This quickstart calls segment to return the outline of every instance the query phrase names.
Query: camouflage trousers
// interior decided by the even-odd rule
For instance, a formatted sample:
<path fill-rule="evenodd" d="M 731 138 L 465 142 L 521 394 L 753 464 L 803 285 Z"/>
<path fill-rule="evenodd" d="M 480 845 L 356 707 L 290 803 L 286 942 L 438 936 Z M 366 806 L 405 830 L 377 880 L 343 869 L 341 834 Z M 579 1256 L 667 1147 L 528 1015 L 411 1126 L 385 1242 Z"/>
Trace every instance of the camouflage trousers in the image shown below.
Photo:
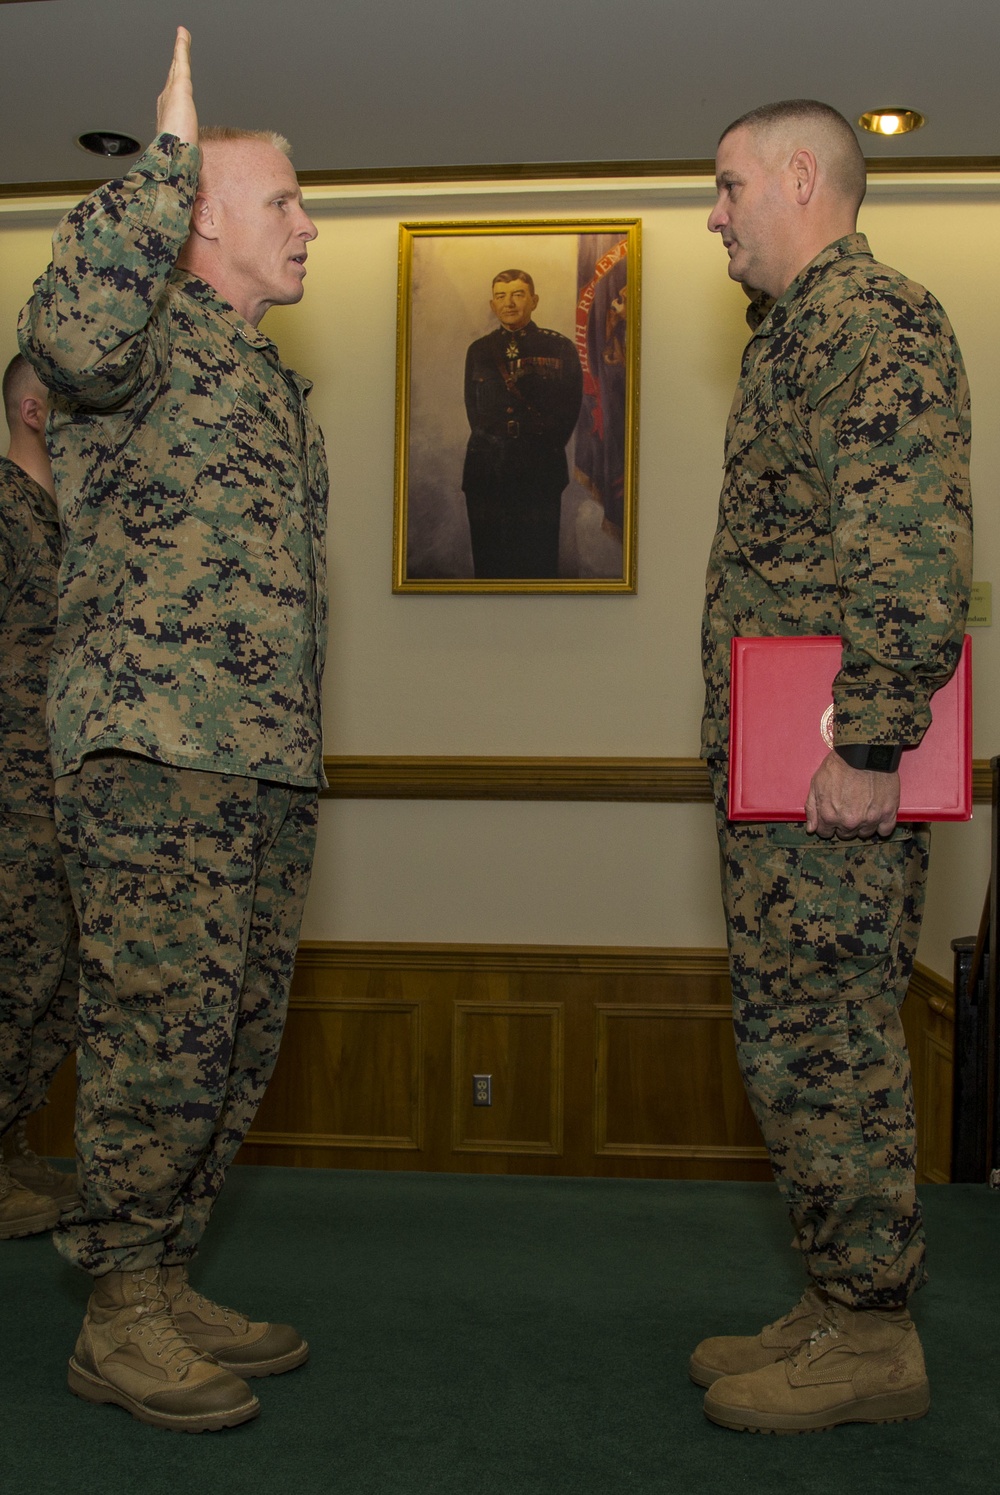
<path fill-rule="evenodd" d="M 929 851 L 928 827 L 901 826 L 884 842 L 825 840 L 807 834 L 801 825 L 727 822 L 722 807 L 717 810 L 738 1056 L 744 1082 L 810 1275 L 837 1300 L 855 1307 L 900 1306 L 925 1280 L 922 1218 L 915 1186 L 915 1126 L 910 1065 L 900 1016 L 917 944 Z"/>
<path fill-rule="evenodd" d="M 174 768 L 122 753 L 95 755 L 56 782 L 58 828 L 80 926 L 80 1034 L 76 1136 L 82 1191 L 81 1207 L 55 1234 L 60 1252 L 92 1274 L 187 1261 L 194 1254 L 225 1175 L 255 1115 L 277 1059 L 314 848 L 317 813 L 317 793 L 238 776 Z"/>
<path fill-rule="evenodd" d="M 76 1042 L 77 969 L 76 924 L 70 891 L 56 839 L 55 825 L 49 817 L 0 811 L 0 1133 L 41 1107 L 53 1076 Z"/>

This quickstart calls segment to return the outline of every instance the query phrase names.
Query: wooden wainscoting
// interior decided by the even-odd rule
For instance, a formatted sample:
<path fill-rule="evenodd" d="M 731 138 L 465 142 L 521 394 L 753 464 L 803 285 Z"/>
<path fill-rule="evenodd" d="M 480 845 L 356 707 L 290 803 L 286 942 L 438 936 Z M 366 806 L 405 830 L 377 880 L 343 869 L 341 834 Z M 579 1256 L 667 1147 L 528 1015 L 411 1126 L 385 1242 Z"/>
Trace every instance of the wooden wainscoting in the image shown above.
<path fill-rule="evenodd" d="M 300 947 L 286 1037 L 272 1084 L 241 1154 L 241 1161 L 322 1166 L 555 1175 L 755 1179 L 769 1176 L 766 1154 L 740 1083 L 731 1031 L 727 961 L 723 951 L 702 950 L 315 944 Z M 474 1075 L 490 1075 L 491 1106 L 473 1105 Z"/>
<path fill-rule="evenodd" d="M 944 1183 L 951 1179 L 952 1113 L 955 998 L 951 984 L 919 964 L 914 971 L 902 1011 L 903 1024 L 911 1057 L 917 1117 L 918 1151 L 918 1182 Z"/>
<path fill-rule="evenodd" d="M 739 1078 L 731 1029 L 728 967 L 723 950 L 447 946 L 314 943 L 300 947 L 285 1038 L 273 1081 L 239 1159 L 243 1162 L 326 1167 L 590 1176 L 761 1179 L 769 1177 L 766 1155 Z M 950 1174 L 953 1002 L 949 984 L 918 966 L 903 1010 L 917 1093 L 920 1181 L 946 1181 Z M 73 1069 L 69 1062 L 53 1083 L 49 1106 L 30 1122 L 34 1146 L 50 1156 L 72 1156 Z M 491 1075 L 492 1105 L 473 1106 L 473 1075 Z"/>

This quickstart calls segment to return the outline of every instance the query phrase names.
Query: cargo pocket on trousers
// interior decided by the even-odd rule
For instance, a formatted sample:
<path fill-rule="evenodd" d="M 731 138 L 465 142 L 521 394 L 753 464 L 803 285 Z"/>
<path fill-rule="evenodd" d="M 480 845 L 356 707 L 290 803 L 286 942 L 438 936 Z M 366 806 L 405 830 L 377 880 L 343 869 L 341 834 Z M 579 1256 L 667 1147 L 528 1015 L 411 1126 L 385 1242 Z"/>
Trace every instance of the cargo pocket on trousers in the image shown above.
<path fill-rule="evenodd" d="M 852 987 L 869 985 L 881 967 L 888 978 L 897 958 L 902 897 L 902 876 L 897 845 L 869 843 L 849 846 L 820 842 L 801 851 L 798 886 L 787 924 L 788 975 L 791 985 L 810 1000 L 835 1000 L 848 996 Z"/>
<path fill-rule="evenodd" d="M 89 999 L 80 1004 L 79 1114 L 83 1122 L 82 1148 L 102 1150 L 116 1157 L 141 1135 L 154 1133 L 159 1154 L 178 1156 L 190 1150 L 200 1152 L 222 1104 L 232 1054 L 233 1016 L 229 1006 L 170 1012 L 161 1006 L 126 1006 Z"/>
<path fill-rule="evenodd" d="M 81 872 L 80 944 L 84 993 L 112 1006 L 135 1007 L 157 1006 L 180 1011 L 200 1008 L 206 1000 L 202 961 L 206 955 L 205 909 L 208 898 L 207 875 L 191 863 L 184 831 L 145 836 L 141 832 L 93 826 L 84 817 L 79 824 L 78 848 Z"/>
<path fill-rule="evenodd" d="M 198 874 L 193 868 L 184 873 L 157 869 L 146 872 L 119 873 L 118 897 L 114 906 L 114 988 L 118 1001 L 126 1005 L 148 1002 L 160 1004 L 167 1010 L 197 1009 L 204 1004 L 204 985 L 200 962 L 204 952 L 204 938 L 196 893 Z"/>

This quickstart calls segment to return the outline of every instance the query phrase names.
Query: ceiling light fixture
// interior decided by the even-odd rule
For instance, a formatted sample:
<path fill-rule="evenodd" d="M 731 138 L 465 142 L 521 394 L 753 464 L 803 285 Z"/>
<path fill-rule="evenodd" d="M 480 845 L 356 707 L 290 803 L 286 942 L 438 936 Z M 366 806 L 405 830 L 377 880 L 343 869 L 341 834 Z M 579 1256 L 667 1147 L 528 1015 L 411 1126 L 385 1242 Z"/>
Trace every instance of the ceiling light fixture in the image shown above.
<path fill-rule="evenodd" d="M 903 108 L 887 108 L 865 112 L 860 116 L 858 123 L 861 128 L 872 133 L 888 136 L 901 135 L 920 128 L 925 124 L 925 117 L 917 111 Z"/>
<path fill-rule="evenodd" d="M 117 157 L 137 154 L 140 150 L 140 143 L 131 136 L 116 131 L 95 131 L 82 134 L 77 139 L 77 144 L 86 151 L 93 154 L 109 157 Z"/>

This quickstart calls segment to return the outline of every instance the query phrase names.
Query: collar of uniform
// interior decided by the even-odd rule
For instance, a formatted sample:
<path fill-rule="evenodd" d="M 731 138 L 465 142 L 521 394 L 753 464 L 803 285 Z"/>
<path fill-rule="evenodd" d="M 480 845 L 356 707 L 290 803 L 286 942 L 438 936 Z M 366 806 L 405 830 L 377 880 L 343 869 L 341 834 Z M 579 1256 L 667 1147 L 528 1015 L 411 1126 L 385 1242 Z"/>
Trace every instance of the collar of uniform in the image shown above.
<path fill-rule="evenodd" d="M 9 475 L 8 480 L 16 483 L 29 506 L 38 518 L 45 522 L 58 521 L 58 513 L 55 499 L 33 478 L 13 460 L 4 456 L 0 456 L 0 474 L 7 468 Z"/>
<path fill-rule="evenodd" d="M 760 326 L 769 332 L 782 325 L 796 309 L 798 303 L 809 294 L 833 266 L 848 258 L 861 256 L 873 258 L 866 236 L 861 233 L 852 233 L 830 244 L 805 267 L 791 283 L 773 307 Z"/>
<path fill-rule="evenodd" d="M 534 330 L 536 325 L 531 319 L 525 325 L 517 329 L 510 330 L 500 326 L 497 330 L 500 335 L 506 338 L 520 338 L 526 335 L 530 331 Z"/>
<path fill-rule="evenodd" d="M 235 334 L 250 345 L 257 348 L 275 347 L 269 338 L 246 322 L 232 306 L 211 286 L 184 269 L 179 268 L 174 271 L 174 280 L 182 291 L 200 304 L 209 308 L 229 324 Z"/>

